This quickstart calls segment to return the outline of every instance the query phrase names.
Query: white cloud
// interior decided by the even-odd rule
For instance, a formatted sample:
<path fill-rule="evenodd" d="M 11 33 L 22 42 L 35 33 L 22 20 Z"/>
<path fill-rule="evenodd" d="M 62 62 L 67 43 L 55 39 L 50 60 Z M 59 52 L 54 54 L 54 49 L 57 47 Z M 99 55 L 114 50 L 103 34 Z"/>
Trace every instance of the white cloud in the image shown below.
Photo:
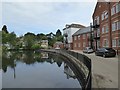
<path fill-rule="evenodd" d="M 53 31 L 53 32 L 58 28 L 62 29 L 63 28 L 65 24 L 74 22 L 76 23 L 80 23 L 84 25 L 89 25 L 89 24 L 91 21 L 91 16 L 93 12 L 95 5 L 96 2 L 77 2 L 3 2 L 3 14 L 2 12 L 3 18 L 3 24 L 5 24 L 9 25 L 9 27 L 16 27 L 14 28 L 18 30 L 15 32 L 20 32 L 20 30 L 30 30 L 30 28 L 35 29 L 33 28 L 37 29 L 36 32 L 40 29 L 42 29 L 44 30 L 40 32 L 44 32 L 46 29 L 46 32 L 50 32 Z"/>
<path fill-rule="evenodd" d="M 97 0 L 2 0 L 2 2 L 95 2 Z"/>

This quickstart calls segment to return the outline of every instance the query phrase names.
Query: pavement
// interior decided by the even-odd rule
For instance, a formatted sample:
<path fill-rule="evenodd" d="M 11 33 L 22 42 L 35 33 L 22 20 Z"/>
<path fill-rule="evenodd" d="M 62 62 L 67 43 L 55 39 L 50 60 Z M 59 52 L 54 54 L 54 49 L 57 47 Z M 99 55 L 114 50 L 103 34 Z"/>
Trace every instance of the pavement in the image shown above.
<path fill-rule="evenodd" d="M 89 57 L 92 61 L 92 88 L 118 88 L 118 56 L 114 57 L 106 58 L 104 58 L 100 56 L 95 56 L 95 53 L 87 54 L 86 54 L 81 51 L 76 50 L 72 50 L 72 51 L 80 53 L 85 55 Z"/>

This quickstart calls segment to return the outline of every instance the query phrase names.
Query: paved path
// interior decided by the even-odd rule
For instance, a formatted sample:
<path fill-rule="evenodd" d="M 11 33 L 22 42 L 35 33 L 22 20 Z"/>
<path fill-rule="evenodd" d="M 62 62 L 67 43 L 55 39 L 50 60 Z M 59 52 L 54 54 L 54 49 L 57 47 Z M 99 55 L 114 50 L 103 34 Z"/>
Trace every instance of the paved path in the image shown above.
<path fill-rule="evenodd" d="M 99 56 L 95 56 L 95 54 L 93 53 L 91 54 L 84 54 L 87 56 L 90 58 L 91 58 L 92 62 L 92 88 L 118 88 L 118 56 L 111 58 L 104 58 Z M 74 51 L 77 52 L 82 53 L 83 55 L 82 51 Z"/>

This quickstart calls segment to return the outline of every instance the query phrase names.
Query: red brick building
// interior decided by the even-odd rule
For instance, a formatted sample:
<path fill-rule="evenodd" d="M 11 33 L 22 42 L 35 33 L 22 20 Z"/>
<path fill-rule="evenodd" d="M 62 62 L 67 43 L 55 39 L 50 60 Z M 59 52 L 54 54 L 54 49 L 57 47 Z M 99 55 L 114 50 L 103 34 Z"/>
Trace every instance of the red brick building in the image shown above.
<path fill-rule="evenodd" d="M 56 42 L 53 46 L 53 48 L 58 49 L 63 49 L 64 48 L 64 44 L 61 42 Z"/>
<path fill-rule="evenodd" d="M 93 26 L 99 25 L 98 26 L 97 28 L 94 28 L 94 37 L 95 35 L 94 41 L 94 45 L 98 47 L 94 47 L 96 48 L 101 47 L 111 47 L 118 51 L 119 50 L 120 50 L 120 0 L 119 1 L 119 2 L 97 2 L 93 15 Z"/>
<path fill-rule="evenodd" d="M 73 40 L 72 39 L 73 43 L 73 50 L 82 50 L 86 47 L 90 47 L 90 27 L 86 27 L 86 28 L 79 29 L 76 33 L 73 34 L 72 38 Z"/>

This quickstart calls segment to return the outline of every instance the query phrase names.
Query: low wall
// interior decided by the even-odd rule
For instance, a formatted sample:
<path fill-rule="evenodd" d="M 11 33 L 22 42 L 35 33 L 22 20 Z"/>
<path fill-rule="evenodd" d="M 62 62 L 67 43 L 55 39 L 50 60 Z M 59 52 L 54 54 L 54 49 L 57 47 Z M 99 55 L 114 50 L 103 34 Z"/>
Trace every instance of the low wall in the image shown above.
<path fill-rule="evenodd" d="M 77 69 L 79 76 L 81 80 L 79 81 L 81 81 L 81 85 L 83 89 L 89 89 L 90 90 L 91 88 L 91 59 L 90 59 L 86 56 L 82 54 L 75 52 L 67 50 L 57 50 L 51 49 L 49 50 L 41 50 L 39 51 L 44 51 L 48 52 L 57 53 L 67 58 L 68 61 L 71 62 L 72 65 Z"/>

